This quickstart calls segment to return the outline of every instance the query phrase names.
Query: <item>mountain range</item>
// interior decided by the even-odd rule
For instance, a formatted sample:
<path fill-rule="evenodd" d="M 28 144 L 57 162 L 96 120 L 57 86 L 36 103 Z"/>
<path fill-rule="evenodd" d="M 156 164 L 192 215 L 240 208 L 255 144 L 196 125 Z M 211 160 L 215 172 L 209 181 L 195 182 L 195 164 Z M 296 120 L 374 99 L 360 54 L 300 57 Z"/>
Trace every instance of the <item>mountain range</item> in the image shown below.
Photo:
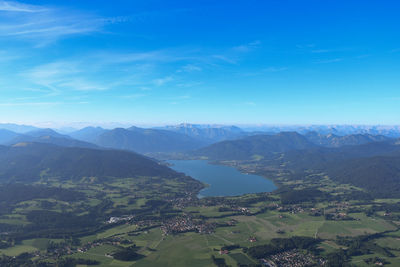
<path fill-rule="evenodd" d="M 26 133 L 30 131 L 38 130 L 40 128 L 28 125 L 24 125 L 9 123 L 0 123 L 0 129 L 7 130 L 17 133 Z"/>
<path fill-rule="evenodd" d="M 261 132 L 251 132 L 245 131 L 235 126 L 186 124 L 173 125 L 160 128 L 141 128 L 137 127 L 108 129 L 104 129 L 100 127 L 87 127 L 67 134 L 61 134 L 51 129 L 40 129 L 28 126 L 13 125 L 13 128 L 35 129 L 24 133 L 19 133 L 0 128 L 0 144 L 9 145 L 21 142 L 33 142 L 46 143 L 69 147 L 82 147 L 91 148 L 100 147 L 133 151 L 144 154 L 186 152 L 200 149 L 207 150 L 216 157 L 219 150 L 229 151 L 229 157 L 234 158 L 242 152 L 237 151 L 241 146 L 248 151 L 241 156 L 246 158 L 248 154 L 266 156 L 267 154 L 309 147 L 314 145 L 326 147 L 339 147 L 347 145 L 357 145 L 372 142 L 391 140 L 389 136 L 366 134 L 354 134 L 348 135 L 324 134 L 314 131 L 303 134 L 292 134 L 291 139 L 287 133 L 278 134 Z M 239 147 L 222 148 L 224 146 L 231 146 L 234 144 Z M 236 143 L 229 143 L 234 140 L 241 140 Z M 8 128 L 12 127 L 7 124 Z"/>
<path fill-rule="evenodd" d="M 396 125 L 391 126 L 379 125 L 256 125 L 254 126 L 243 126 L 242 129 L 246 131 L 268 132 L 275 134 L 280 132 L 289 131 L 295 131 L 301 134 L 305 134 L 309 132 L 316 132 L 320 134 L 325 135 L 332 134 L 340 136 L 360 134 L 381 135 L 394 138 L 400 138 L 400 126 Z"/>
<path fill-rule="evenodd" d="M 4 136 L 4 138 L 0 138 L 0 144 L 7 145 L 12 145 L 17 143 L 28 142 L 32 142 L 52 144 L 64 147 L 75 147 L 94 148 L 98 147 L 94 144 L 74 139 L 69 136 L 60 134 L 55 131 L 51 129 L 36 129 L 38 130 L 31 131 L 24 134 L 19 134 L 11 132 Z"/>
<path fill-rule="evenodd" d="M 276 168 L 284 168 L 295 173 L 311 170 L 327 173 L 334 180 L 355 185 L 380 195 L 386 192 L 388 196 L 398 195 L 400 179 L 400 140 L 383 135 L 363 134 L 337 135 L 332 133 L 326 134 L 312 131 L 301 134 L 297 132 L 281 132 L 276 134 L 244 131 L 237 127 L 192 125 L 193 124 L 181 124 L 181 125 L 147 129 L 135 127 L 108 130 L 97 127 L 89 127 L 73 132 L 68 135 L 61 134 L 51 129 L 35 129 L 21 134 L 5 129 L 0 129 L 0 167 L 0 180 L 11 181 L 37 180 L 44 175 L 75 178 L 93 176 L 118 176 L 147 175 L 156 176 L 161 173 L 166 176 L 175 174 L 171 170 L 144 156 L 137 154 L 166 153 L 180 152 L 187 156 L 206 158 L 210 160 L 240 160 L 270 163 Z"/>
<path fill-rule="evenodd" d="M 236 139 L 252 134 L 250 132 L 246 132 L 239 128 L 235 126 L 213 125 L 204 125 L 183 123 L 178 125 L 168 126 L 159 129 L 162 129 L 175 132 L 189 136 L 202 142 L 206 144 L 210 144 L 222 141 Z"/>
<path fill-rule="evenodd" d="M 392 138 L 385 136 L 381 135 L 363 134 L 354 134 L 342 136 L 331 134 L 324 135 L 314 131 L 312 132 L 305 133 L 305 137 L 310 141 L 318 145 L 328 147 L 339 147 L 349 145 L 358 145 L 373 142 L 387 141 Z"/>

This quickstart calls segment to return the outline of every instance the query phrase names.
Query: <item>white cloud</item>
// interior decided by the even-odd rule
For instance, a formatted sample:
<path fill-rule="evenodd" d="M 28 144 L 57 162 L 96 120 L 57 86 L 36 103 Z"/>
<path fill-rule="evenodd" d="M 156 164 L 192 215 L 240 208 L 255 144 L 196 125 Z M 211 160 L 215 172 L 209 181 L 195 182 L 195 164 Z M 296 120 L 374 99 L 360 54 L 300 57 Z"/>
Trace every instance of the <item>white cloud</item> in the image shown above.
<path fill-rule="evenodd" d="M 302 49 L 307 49 L 316 47 L 316 45 L 314 44 L 300 44 L 296 45 L 297 48 Z"/>
<path fill-rule="evenodd" d="M 287 67 L 269 67 L 263 70 L 265 72 L 279 72 L 284 71 L 288 69 Z"/>
<path fill-rule="evenodd" d="M 178 72 L 189 72 L 202 71 L 202 68 L 193 64 L 187 64 L 177 71 Z"/>
<path fill-rule="evenodd" d="M 64 90 L 90 91 L 99 90 L 107 90 L 108 88 L 95 82 L 91 81 L 86 77 L 88 73 L 85 72 L 79 62 L 67 61 L 62 61 L 41 65 L 36 67 L 22 74 L 20 74 L 30 82 L 48 89 L 53 93 L 57 94 Z"/>
<path fill-rule="evenodd" d="M 101 31 L 106 24 L 115 22 L 111 19 L 105 19 L 92 14 L 81 13 L 71 10 L 59 8 L 53 8 L 36 5 L 29 5 L 8 1 L 0 1 L 0 37 L 15 38 L 23 39 L 32 41 L 38 46 L 42 46 L 50 43 L 62 38 L 77 35 L 87 34 Z"/>
<path fill-rule="evenodd" d="M 7 62 L 15 60 L 21 58 L 21 55 L 16 53 L 12 53 L 9 51 L 4 50 L 0 50 L 0 63 L 5 62 Z"/>
<path fill-rule="evenodd" d="M 62 104 L 59 102 L 10 102 L 6 103 L 0 103 L 0 107 L 5 107 L 22 106 L 52 106 Z"/>
<path fill-rule="evenodd" d="M 0 1 L 0 11 L 15 12 L 25 12 L 29 13 L 42 12 L 46 10 L 46 9 L 31 5 L 23 4 L 17 2 L 9 1 Z"/>
<path fill-rule="evenodd" d="M 142 94 L 138 93 L 136 94 L 126 95 L 122 96 L 122 98 L 129 99 L 134 99 L 141 98 L 146 96 L 146 94 Z"/>
<path fill-rule="evenodd" d="M 321 64 L 334 63 L 343 61 L 343 58 L 333 58 L 335 59 L 322 60 L 315 62 Z"/>
<path fill-rule="evenodd" d="M 24 88 L 30 88 L 46 96 L 62 95 L 66 92 L 80 91 L 84 92 L 95 91 L 118 90 L 120 89 L 125 91 L 129 88 L 137 88 L 143 91 L 151 90 L 155 87 L 161 87 L 169 83 L 173 84 L 175 88 L 179 88 L 199 86 L 201 84 L 195 81 L 190 77 L 192 73 L 202 71 L 205 67 L 208 69 L 224 62 L 232 64 L 237 64 L 233 56 L 222 54 L 217 55 L 201 50 L 185 49 L 175 49 L 148 51 L 129 53 L 122 53 L 111 51 L 95 51 L 80 57 L 77 56 L 36 66 L 29 69 L 20 70 L 19 76 Z M 283 69 L 271 69 L 268 71 L 280 71 Z M 180 70 L 174 72 L 171 68 Z M 44 89 L 47 94 L 43 93 Z"/>
<path fill-rule="evenodd" d="M 212 58 L 216 59 L 232 64 L 237 64 L 237 60 L 232 58 L 233 57 L 229 57 L 224 55 L 213 55 Z"/>
<path fill-rule="evenodd" d="M 170 82 L 174 80 L 174 78 L 170 76 L 166 77 L 153 80 L 153 83 L 157 86 L 161 86 L 165 85 L 165 84 Z"/>
<path fill-rule="evenodd" d="M 318 54 L 321 53 L 328 53 L 333 52 L 336 50 L 324 49 L 317 49 L 313 50 L 310 52 Z"/>
<path fill-rule="evenodd" d="M 261 43 L 259 40 L 257 40 L 246 44 L 234 47 L 233 50 L 239 52 L 248 52 L 258 47 Z"/>

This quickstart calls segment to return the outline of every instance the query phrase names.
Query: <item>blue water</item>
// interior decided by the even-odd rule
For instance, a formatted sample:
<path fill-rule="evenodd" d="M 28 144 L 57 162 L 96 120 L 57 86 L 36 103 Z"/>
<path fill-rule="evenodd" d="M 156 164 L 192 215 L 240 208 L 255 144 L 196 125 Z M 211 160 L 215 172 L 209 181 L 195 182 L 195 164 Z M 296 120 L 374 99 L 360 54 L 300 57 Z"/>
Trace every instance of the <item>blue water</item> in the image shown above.
<path fill-rule="evenodd" d="M 168 162 L 174 165 L 170 167 L 176 171 L 183 173 L 209 185 L 210 186 L 200 191 L 199 197 L 216 196 L 235 196 L 249 193 L 270 192 L 276 189 L 276 187 L 273 182 L 260 176 L 240 173 L 237 169 L 227 166 L 209 164 L 207 161 L 201 160 L 171 160 Z"/>

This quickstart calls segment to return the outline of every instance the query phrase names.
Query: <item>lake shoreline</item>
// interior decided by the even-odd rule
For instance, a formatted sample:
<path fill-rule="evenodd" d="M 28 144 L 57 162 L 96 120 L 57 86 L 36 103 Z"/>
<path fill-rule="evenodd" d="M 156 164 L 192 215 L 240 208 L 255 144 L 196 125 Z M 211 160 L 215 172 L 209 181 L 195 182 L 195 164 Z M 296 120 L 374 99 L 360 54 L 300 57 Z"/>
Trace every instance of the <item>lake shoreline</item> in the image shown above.
<path fill-rule="evenodd" d="M 278 188 L 275 184 L 273 180 L 267 178 L 259 175 L 248 173 L 242 173 L 237 168 L 230 166 L 218 164 L 215 162 L 210 162 L 206 160 L 167 160 L 169 167 L 176 171 L 181 172 L 205 184 L 205 187 L 198 193 L 198 198 L 211 197 L 228 197 L 239 196 L 249 194 L 271 192 Z"/>

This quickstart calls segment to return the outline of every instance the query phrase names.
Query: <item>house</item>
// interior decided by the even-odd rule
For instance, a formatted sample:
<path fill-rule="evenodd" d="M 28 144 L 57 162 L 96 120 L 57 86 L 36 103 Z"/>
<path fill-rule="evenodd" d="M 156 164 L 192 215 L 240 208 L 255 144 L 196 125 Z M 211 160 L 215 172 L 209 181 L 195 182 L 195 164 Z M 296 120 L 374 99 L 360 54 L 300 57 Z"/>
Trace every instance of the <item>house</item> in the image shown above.
<path fill-rule="evenodd" d="M 222 248 L 219 252 L 220 255 L 229 254 L 229 251 L 227 250 L 222 250 Z"/>
<path fill-rule="evenodd" d="M 256 237 L 250 237 L 249 240 L 251 243 L 257 242 L 257 241 Z"/>

